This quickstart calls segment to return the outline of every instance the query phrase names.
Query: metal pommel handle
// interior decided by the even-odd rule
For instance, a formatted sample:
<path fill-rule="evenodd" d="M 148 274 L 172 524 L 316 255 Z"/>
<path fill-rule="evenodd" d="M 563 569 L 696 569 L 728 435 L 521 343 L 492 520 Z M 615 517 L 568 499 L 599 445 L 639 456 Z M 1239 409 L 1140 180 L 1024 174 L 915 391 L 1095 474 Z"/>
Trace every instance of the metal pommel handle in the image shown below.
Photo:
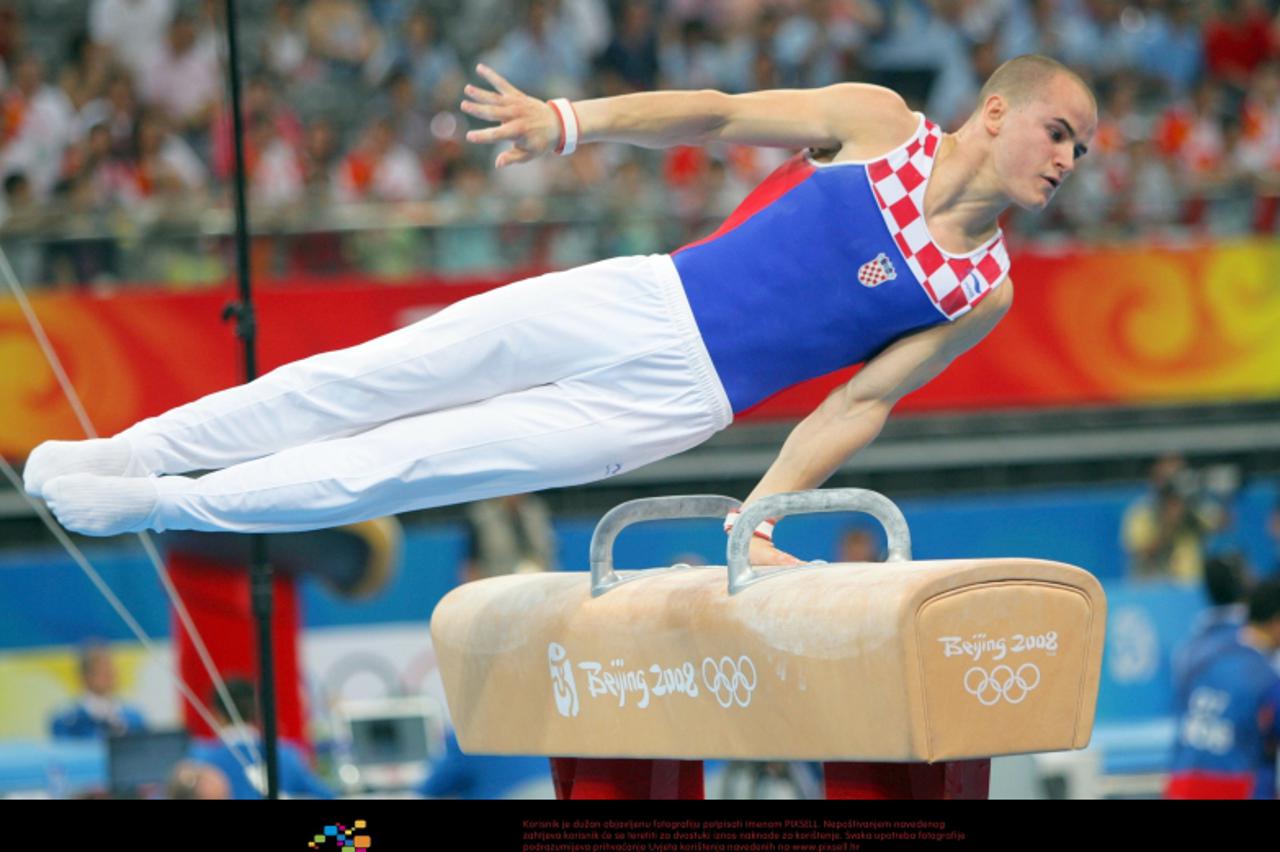
<path fill-rule="evenodd" d="M 753 532 L 760 523 L 769 518 L 779 518 L 794 514 L 847 511 L 858 511 L 872 515 L 885 527 L 888 541 L 888 562 L 909 561 L 911 557 L 910 535 L 905 517 L 895 504 L 884 495 L 866 489 L 848 488 L 785 493 L 768 496 L 752 503 L 743 510 L 730 534 L 727 547 L 729 594 L 735 594 L 763 578 L 755 572 L 749 561 L 749 549 Z"/>
<path fill-rule="evenodd" d="M 728 512 L 741 507 L 741 502 L 733 498 L 716 495 L 688 495 L 637 499 L 620 504 L 605 514 L 595 528 L 590 545 L 591 593 L 595 598 L 623 581 L 614 571 L 612 548 L 617 537 L 624 528 L 635 523 L 652 520 L 694 518 L 724 518 Z"/>

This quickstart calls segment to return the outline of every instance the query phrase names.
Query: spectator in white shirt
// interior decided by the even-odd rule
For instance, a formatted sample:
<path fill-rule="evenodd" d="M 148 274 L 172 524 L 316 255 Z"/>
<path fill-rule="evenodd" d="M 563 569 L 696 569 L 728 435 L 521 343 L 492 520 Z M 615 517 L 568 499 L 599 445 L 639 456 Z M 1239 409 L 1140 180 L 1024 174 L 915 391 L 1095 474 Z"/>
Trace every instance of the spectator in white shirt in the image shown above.
<path fill-rule="evenodd" d="M 118 60 L 136 75 L 142 73 L 157 45 L 162 43 L 175 11 L 175 0 L 92 0 L 89 11 L 89 32 L 94 41 L 111 49 Z"/>
<path fill-rule="evenodd" d="M 279 134 L 275 122 L 265 115 L 252 118 L 249 133 L 257 155 L 249 165 L 249 186 L 253 200 L 268 207 L 286 206 L 302 200 L 306 190 L 302 158 L 297 146 Z"/>
<path fill-rule="evenodd" d="M 213 42 L 207 39 L 198 39 L 192 19 L 183 13 L 174 18 L 166 38 L 147 64 L 141 83 L 144 101 L 162 109 L 178 129 L 185 131 L 206 129 L 221 99 L 223 82 L 219 60 Z"/>
<path fill-rule="evenodd" d="M 307 40 L 293 0 L 276 0 L 263 44 L 265 64 L 279 77 L 290 80 L 308 75 L 308 51 Z"/>
<path fill-rule="evenodd" d="M 48 198 L 61 173 L 64 152 L 73 139 L 76 127 L 75 113 L 70 101 L 60 88 L 45 83 L 43 63 L 35 54 L 27 54 L 15 63 L 13 87 L 4 94 L 4 113 L 10 123 L 4 129 L 5 144 L 0 153 L 0 176 L 21 172 L 27 176 L 33 196 L 42 202 Z"/>
<path fill-rule="evenodd" d="M 113 149 L 109 126 L 104 123 L 96 123 L 87 130 L 86 138 L 69 151 L 67 157 L 66 178 L 73 187 L 70 191 L 80 203 L 81 209 L 103 211 L 118 206 L 133 208 L 141 201 L 137 168 L 131 159 L 120 158 Z"/>
<path fill-rule="evenodd" d="M 304 9 L 302 16 L 308 48 L 317 57 L 328 62 L 330 67 L 341 74 L 352 75 L 363 67 L 379 48 L 382 37 L 364 5 L 353 0 L 312 0 Z"/>
<path fill-rule="evenodd" d="M 136 115 L 138 110 L 137 99 L 131 76 L 127 72 L 121 71 L 110 77 L 106 85 L 104 95 L 84 105 L 79 112 L 77 133 L 81 136 L 87 135 L 90 128 L 100 124 L 105 125 L 109 131 L 113 153 L 122 156 L 132 155 L 134 146 L 134 131 Z"/>
<path fill-rule="evenodd" d="M 138 119 L 136 127 L 136 139 L 140 190 L 145 197 L 162 199 L 190 198 L 201 193 L 208 181 L 206 168 L 188 144 L 180 137 L 169 130 L 164 116 L 154 112 L 144 112 Z"/>
<path fill-rule="evenodd" d="M 396 140 L 393 126 L 387 118 L 378 118 L 365 132 L 360 142 L 339 165 L 334 188 L 336 199 L 341 202 L 370 201 L 413 201 L 426 199 L 428 186 L 422 164 L 415 154 Z"/>
<path fill-rule="evenodd" d="M 77 111 L 83 110 L 85 106 L 101 97 L 110 79 L 112 58 L 109 49 L 92 41 L 84 32 L 73 34 L 68 46 L 68 60 L 62 67 L 59 75 L 62 87 Z"/>

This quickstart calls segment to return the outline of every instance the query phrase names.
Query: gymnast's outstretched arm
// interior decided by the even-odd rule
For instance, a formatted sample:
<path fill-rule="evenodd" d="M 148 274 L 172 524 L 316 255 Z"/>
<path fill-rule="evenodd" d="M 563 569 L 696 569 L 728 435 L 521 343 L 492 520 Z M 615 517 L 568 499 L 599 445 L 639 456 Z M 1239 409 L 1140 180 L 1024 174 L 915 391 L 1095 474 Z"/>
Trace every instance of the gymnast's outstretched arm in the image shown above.
<path fill-rule="evenodd" d="M 798 424 L 786 440 L 779 455 L 744 504 L 774 494 L 818 488 L 849 458 L 873 441 L 881 431 L 895 403 L 935 378 L 957 357 L 975 345 L 992 330 L 1011 308 L 1013 295 L 1012 281 L 1007 279 L 972 310 L 953 323 L 936 326 L 898 340 L 874 357 L 847 383 L 834 390 L 818 408 Z M 757 564 L 793 564 L 799 560 L 775 549 L 763 539 L 752 538 L 751 560 Z"/>
<path fill-rule="evenodd" d="M 916 127 L 917 119 L 900 96 L 888 88 L 859 83 L 842 83 L 817 89 L 768 90 L 741 94 L 728 94 L 713 90 L 645 92 L 573 102 L 579 129 L 579 143 L 609 141 L 653 148 L 723 142 L 786 148 L 836 148 L 850 141 L 883 142 L 887 147 L 898 143 Z M 498 168 L 527 161 L 554 149 L 560 141 L 562 127 L 554 109 L 546 102 L 524 94 L 492 69 L 480 64 L 476 71 L 493 86 L 493 90 L 467 84 L 462 111 L 481 119 L 499 122 L 497 127 L 469 131 L 467 140 L 481 143 L 509 141 L 516 146 L 497 157 Z"/>

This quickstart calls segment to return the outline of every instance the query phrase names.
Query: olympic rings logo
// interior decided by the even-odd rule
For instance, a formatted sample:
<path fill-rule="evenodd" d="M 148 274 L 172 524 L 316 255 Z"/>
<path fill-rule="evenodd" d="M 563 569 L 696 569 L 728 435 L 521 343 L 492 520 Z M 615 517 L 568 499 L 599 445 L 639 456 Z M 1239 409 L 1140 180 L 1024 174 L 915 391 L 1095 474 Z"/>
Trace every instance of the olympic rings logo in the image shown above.
<path fill-rule="evenodd" d="M 1039 669 L 1033 663 L 1024 663 L 1015 671 L 1008 665 L 997 666 L 989 675 L 982 667 L 973 667 L 967 671 L 963 682 L 966 690 L 973 695 L 985 706 L 993 706 L 1003 698 L 1011 704 L 1021 703 L 1032 690 L 1039 684 L 1041 677 Z"/>
<path fill-rule="evenodd" d="M 741 655 L 737 660 L 726 656 L 717 661 L 709 657 L 705 658 L 702 664 L 702 677 L 705 686 L 723 708 L 728 708 L 735 703 L 744 708 L 749 705 L 752 693 L 757 683 L 756 669 L 750 658 Z"/>

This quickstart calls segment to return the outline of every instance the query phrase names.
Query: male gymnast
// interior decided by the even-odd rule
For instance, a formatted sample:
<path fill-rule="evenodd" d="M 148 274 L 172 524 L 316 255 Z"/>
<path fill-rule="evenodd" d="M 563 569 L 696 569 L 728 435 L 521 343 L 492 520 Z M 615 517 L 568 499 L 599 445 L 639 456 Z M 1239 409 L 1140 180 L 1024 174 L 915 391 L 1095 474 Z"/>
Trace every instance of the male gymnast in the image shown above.
<path fill-rule="evenodd" d="M 467 85 L 464 112 L 497 125 L 467 133 L 472 143 L 511 143 L 495 159 L 499 169 L 591 142 L 622 142 L 651 148 L 720 142 L 802 149 L 755 189 L 715 233 L 669 254 L 618 258 L 528 279 L 457 303 L 427 319 L 351 348 L 315 355 L 138 423 L 109 439 L 43 443 L 31 453 L 24 471 L 25 489 L 45 501 L 64 527 L 89 535 L 176 529 L 265 532 L 313 529 L 411 510 L 592 481 L 627 471 L 695 446 L 730 424 L 735 414 L 789 385 L 859 362 L 865 366 L 796 426 L 746 503 L 770 494 L 816 488 L 878 434 L 896 402 L 929 381 L 994 328 L 1013 303 L 1009 259 L 996 218 L 1010 206 L 1043 210 L 1086 150 L 1097 124 L 1096 100 L 1082 79 L 1050 58 L 1024 55 L 1004 63 L 982 87 L 978 107 L 955 134 L 945 133 L 891 90 L 859 83 L 731 95 L 713 91 L 665 91 L 570 102 L 530 98 L 485 65 L 476 70 L 493 88 Z M 796 564 L 759 530 L 750 554 L 756 564 Z"/>

